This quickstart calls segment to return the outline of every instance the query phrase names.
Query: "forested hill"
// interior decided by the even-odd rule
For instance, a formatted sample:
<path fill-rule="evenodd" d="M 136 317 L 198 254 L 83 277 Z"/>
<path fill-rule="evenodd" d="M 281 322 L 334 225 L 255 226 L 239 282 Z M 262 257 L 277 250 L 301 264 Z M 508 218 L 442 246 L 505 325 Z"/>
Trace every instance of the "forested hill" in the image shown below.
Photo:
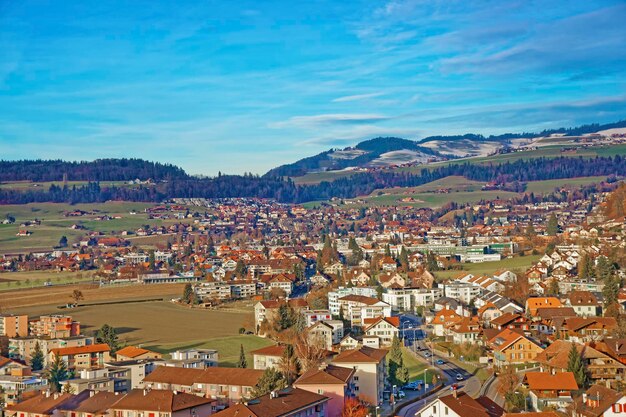
<path fill-rule="evenodd" d="M 76 161 L 72 162 L 59 160 L 36 160 L 0 161 L 0 181 L 33 181 L 37 182 L 50 181 L 62 181 L 65 174 L 68 181 L 125 181 L 137 179 L 144 180 L 151 179 L 157 181 L 164 180 L 189 178 L 183 169 L 173 165 L 146 161 L 141 159 L 99 159 L 94 161 Z"/>
<path fill-rule="evenodd" d="M 172 198 L 207 198 L 248 197 L 269 198 L 288 203 L 298 203 L 316 200 L 327 200 L 333 197 L 348 198 L 369 194 L 376 189 L 395 187 L 411 187 L 421 185 L 450 176 L 462 176 L 468 179 L 496 184 L 500 189 L 521 192 L 525 190 L 525 182 L 552 179 L 598 176 L 609 176 L 613 179 L 626 177 L 626 160 L 620 155 L 610 157 L 582 158 L 563 157 L 520 160 L 498 164 L 473 164 L 469 162 L 450 164 L 413 173 L 390 170 L 356 173 L 348 178 L 344 177 L 331 182 L 308 185 L 298 185 L 290 180 L 284 180 L 280 177 L 262 177 L 248 174 L 241 176 L 219 176 L 215 178 L 201 178 L 191 177 L 175 178 L 150 186 L 141 185 L 137 187 L 102 185 L 95 181 L 81 186 L 60 186 L 53 184 L 47 189 L 29 189 L 25 191 L 0 187 L 0 204 L 18 204 L 34 202 L 58 202 L 77 203 L 100 202 L 115 200 L 158 202 Z"/>

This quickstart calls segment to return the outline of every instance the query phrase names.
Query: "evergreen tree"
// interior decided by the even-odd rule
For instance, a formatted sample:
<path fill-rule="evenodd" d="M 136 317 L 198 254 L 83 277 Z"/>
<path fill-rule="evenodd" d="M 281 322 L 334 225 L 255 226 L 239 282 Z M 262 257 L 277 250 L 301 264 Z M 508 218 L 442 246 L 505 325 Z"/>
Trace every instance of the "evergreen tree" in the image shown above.
<path fill-rule="evenodd" d="M 285 380 L 286 385 L 291 385 L 300 371 L 300 366 L 292 344 L 288 344 L 285 348 L 283 355 L 278 364 L 278 367 Z"/>
<path fill-rule="evenodd" d="M 613 273 L 614 265 L 610 262 L 608 258 L 604 256 L 600 256 L 597 261 L 596 268 L 596 277 L 602 281 L 606 282 Z"/>
<path fill-rule="evenodd" d="M 155 252 L 154 250 L 150 250 L 149 252 L 149 256 L 148 260 L 149 266 L 150 271 L 154 271 L 155 267 Z"/>
<path fill-rule="evenodd" d="M 240 278 L 241 278 L 245 277 L 247 270 L 247 268 L 245 264 L 242 260 L 239 260 L 236 265 L 235 271 L 235 275 Z"/>
<path fill-rule="evenodd" d="M 569 353 L 568 358 L 568 362 L 567 371 L 573 373 L 577 383 L 580 389 L 587 387 L 588 379 L 584 363 L 583 363 L 581 355 L 578 351 L 575 343 L 573 343 Z"/>
<path fill-rule="evenodd" d="M 34 371 L 38 371 L 43 369 L 44 365 L 44 360 L 45 360 L 43 352 L 38 341 L 37 341 L 32 352 L 31 357 L 31 369 Z"/>
<path fill-rule="evenodd" d="M 184 287 L 183 293 L 181 301 L 187 304 L 191 304 L 193 300 L 193 294 L 194 292 L 191 283 L 186 283 Z"/>
<path fill-rule="evenodd" d="M 389 372 L 389 382 L 393 385 L 403 385 L 408 379 L 408 371 L 403 362 L 401 342 L 397 336 L 394 336 L 389 354 L 388 368 Z"/>
<path fill-rule="evenodd" d="M 405 247 L 403 246 L 400 253 L 399 260 L 401 267 L 405 270 L 403 271 L 408 271 L 409 269 L 409 263 L 408 252 L 407 252 Z"/>
<path fill-rule="evenodd" d="M 240 353 L 239 360 L 237 364 L 237 368 L 247 368 L 247 360 L 246 358 L 244 348 L 242 343 L 240 346 Z"/>
<path fill-rule="evenodd" d="M 119 345 L 118 336 L 116 330 L 112 327 L 105 323 L 97 332 L 96 337 L 96 341 L 99 343 L 104 343 L 109 346 L 111 355 L 112 355 L 119 349 Z"/>
<path fill-rule="evenodd" d="M 611 274 L 605 282 L 605 285 L 602 291 L 604 299 L 604 303 L 605 307 L 607 307 L 616 303 L 617 303 L 620 286 L 619 279 Z"/>
<path fill-rule="evenodd" d="M 251 398 L 256 398 L 267 394 L 274 390 L 281 389 L 285 386 L 285 382 L 283 376 L 279 371 L 272 367 L 267 367 L 264 371 L 251 393 Z"/>
<path fill-rule="evenodd" d="M 69 375 L 66 365 L 59 355 L 54 355 L 54 359 L 48 366 L 44 374 L 53 392 L 61 392 L 61 382 L 67 380 Z"/>
<path fill-rule="evenodd" d="M 551 236 L 556 236 L 559 230 L 558 220 L 557 219 L 554 213 L 552 213 L 549 218 L 547 223 L 546 230 L 547 234 Z"/>
<path fill-rule="evenodd" d="M 280 330 L 289 329 L 292 325 L 292 320 L 291 313 L 287 304 L 282 302 L 278 310 L 278 325 Z"/>
<path fill-rule="evenodd" d="M 583 254 L 580 259 L 578 265 L 578 275 L 580 279 L 591 279 L 595 277 L 592 258 L 586 254 Z"/>

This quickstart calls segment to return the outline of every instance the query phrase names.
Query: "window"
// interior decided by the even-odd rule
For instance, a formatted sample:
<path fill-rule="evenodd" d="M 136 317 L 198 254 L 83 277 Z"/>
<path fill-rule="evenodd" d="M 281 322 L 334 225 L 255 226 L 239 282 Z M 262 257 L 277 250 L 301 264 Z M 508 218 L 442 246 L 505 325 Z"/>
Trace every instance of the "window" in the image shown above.
<path fill-rule="evenodd" d="M 445 407 L 444 410 L 445 415 L 448 415 L 448 407 Z"/>
<path fill-rule="evenodd" d="M 231 389 L 232 392 L 237 392 L 237 388 L 236 386 L 232 386 Z"/>
<path fill-rule="evenodd" d="M 436 406 L 433 405 L 433 414 L 436 414 L 437 412 Z"/>
<path fill-rule="evenodd" d="M 354 378 L 354 381 L 359 381 L 359 377 L 358 376 L 354 376 L 353 380 Z"/>

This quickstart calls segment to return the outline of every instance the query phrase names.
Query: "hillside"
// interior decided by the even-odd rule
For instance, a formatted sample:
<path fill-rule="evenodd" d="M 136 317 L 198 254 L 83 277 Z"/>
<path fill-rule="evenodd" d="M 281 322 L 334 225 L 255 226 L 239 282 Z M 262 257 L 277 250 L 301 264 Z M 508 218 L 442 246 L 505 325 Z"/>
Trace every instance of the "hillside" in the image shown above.
<path fill-rule="evenodd" d="M 333 149 L 270 170 L 264 175 L 296 178 L 311 174 L 319 174 L 325 172 L 348 173 L 357 169 L 390 167 L 400 165 L 418 165 L 451 159 L 474 157 L 485 157 L 510 149 L 521 149 L 525 147 L 542 147 L 561 143 L 565 145 L 572 143 L 580 136 L 603 132 L 608 135 L 626 127 L 626 120 L 603 125 L 592 124 L 571 128 L 552 129 L 534 133 L 510 133 L 486 136 L 470 133 L 462 135 L 444 136 L 431 136 L 415 141 L 393 137 L 379 137 L 361 142 L 354 146 L 341 149 Z M 561 138 L 572 138 L 568 143 Z"/>
<path fill-rule="evenodd" d="M 443 159 L 444 155 L 429 147 L 421 146 L 416 142 L 406 139 L 391 137 L 380 137 L 361 142 L 355 146 L 342 149 L 332 149 L 311 157 L 304 158 L 294 163 L 280 166 L 269 171 L 265 176 L 295 177 L 304 175 L 311 172 L 345 170 L 368 167 L 383 167 L 415 162 L 423 163 L 432 160 Z"/>

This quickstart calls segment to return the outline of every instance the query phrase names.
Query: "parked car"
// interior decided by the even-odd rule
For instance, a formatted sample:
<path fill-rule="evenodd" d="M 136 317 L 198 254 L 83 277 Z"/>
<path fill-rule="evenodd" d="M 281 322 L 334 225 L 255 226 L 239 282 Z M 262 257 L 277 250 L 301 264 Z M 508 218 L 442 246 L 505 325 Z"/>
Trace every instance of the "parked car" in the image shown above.
<path fill-rule="evenodd" d="M 429 357 L 431 356 L 430 351 L 429 353 L 428 351 L 424 353 L 424 357 L 428 358 Z"/>
<path fill-rule="evenodd" d="M 404 392 L 401 390 L 399 390 L 396 395 L 397 398 L 400 399 L 404 398 L 406 396 Z"/>
<path fill-rule="evenodd" d="M 437 365 L 441 365 L 445 364 L 445 361 L 441 359 L 438 359 L 436 362 Z"/>
<path fill-rule="evenodd" d="M 459 374 L 456 375 L 456 380 L 459 381 L 463 381 L 464 379 L 463 375 Z"/>
<path fill-rule="evenodd" d="M 411 390 L 416 391 L 414 390 L 419 390 L 419 385 L 417 381 L 413 381 L 408 383 L 401 388 L 404 390 Z"/>

